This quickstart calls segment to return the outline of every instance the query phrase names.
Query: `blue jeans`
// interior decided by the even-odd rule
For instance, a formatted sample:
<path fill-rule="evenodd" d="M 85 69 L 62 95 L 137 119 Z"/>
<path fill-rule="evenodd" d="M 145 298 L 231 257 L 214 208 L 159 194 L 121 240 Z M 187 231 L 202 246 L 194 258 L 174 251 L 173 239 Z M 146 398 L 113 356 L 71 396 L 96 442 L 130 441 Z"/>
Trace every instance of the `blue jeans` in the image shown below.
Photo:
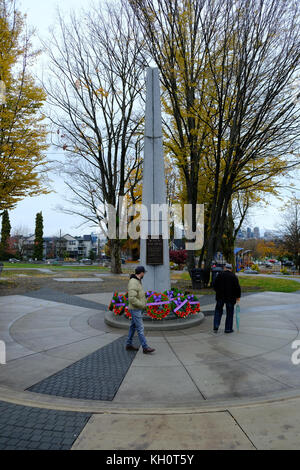
<path fill-rule="evenodd" d="M 144 328 L 142 316 L 142 311 L 140 310 L 135 310 L 131 309 L 129 310 L 132 316 L 131 321 L 130 327 L 129 328 L 129 332 L 126 345 L 132 345 L 132 341 L 136 330 L 139 338 L 139 340 L 143 348 L 143 349 L 148 348 L 148 347 L 145 336 L 144 335 Z"/>
<path fill-rule="evenodd" d="M 223 308 L 225 302 L 226 305 L 226 316 L 225 327 L 225 331 L 232 331 L 233 327 L 234 306 L 234 302 L 226 302 L 222 300 L 217 300 L 217 303 L 215 308 L 214 321 L 214 329 L 218 329 L 220 325 L 223 312 Z"/>

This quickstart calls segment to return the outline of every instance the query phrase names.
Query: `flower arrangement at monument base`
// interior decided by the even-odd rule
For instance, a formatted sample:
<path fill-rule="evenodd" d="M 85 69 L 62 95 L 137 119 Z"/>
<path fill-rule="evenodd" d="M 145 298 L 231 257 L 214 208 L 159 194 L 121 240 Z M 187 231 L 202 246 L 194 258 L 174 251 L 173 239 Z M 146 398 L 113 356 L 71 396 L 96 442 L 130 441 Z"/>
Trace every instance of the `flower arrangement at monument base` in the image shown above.
<path fill-rule="evenodd" d="M 187 292 L 183 293 L 178 290 L 175 287 L 174 289 L 160 293 L 150 291 L 146 292 L 146 297 L 147 303 L 146 312 L 147 316 L 154 320 L 162 320 L 168 316 L 172 311 L 178 318 L 186 318 L 190 315 L 200 312 L 200 303 L 198 298 L 193 294 Z M 113 311 L 116 316 L 124 314 L 126 318 L 131 319 L 131 315 L 128 308 L 128 293 L 122 294 L 115 292 L 109 306 L 109 310 Z"/>
<path fill-rule="evenodd" d="M 182 293 L 176 287 L 170 291 L 165 291 L 171 301 L 171 307 L 174 314 L 181 318 L 185 318 L 192 314 L 196 314 L 196 313 L 200 312 L 200 301 L 195 295 L 188 292 Z"/>
<path fill-rule="evenodd" d="M 184 297 L 177 301 L 173 302 L 173 313 L 177 315 L 180 318 L 184 318 L 188 317 L 191 313 L 192 311 L 190 305 L 190 304 L 186 298 Z"/>
<path fill-rule="evenodd" d="M 121 315 L 125 312 L 125 315 L 129 314 L 131 319 L 131 315 L 128 310 L 128 291 L 124 294 L 118 294 L 118 292 L 114 292 L 113 298 L 112 299 L 108 307 L 110 311 L 113 311 L 116 316 Z"/>
<path fill-rule="evenodd" d="M 147 297 L 147 306 L 146 311 L 148 316 L 152 318 L 157 320 L 161 320 L 167 316 L 170 312 L 171 310 L 170 305 L 170 301 L 167 295 L 166 295 L 162 293 L 153 293 Z"/>
<path fill-rule="evenodd" d="M 198 298 L 193 294 L 189 294 L 188 296 L 187 294 L 187 298 L 189 302 L 191 311 L 190 313 L 192 314 L 196 314 L 196 313 L 200 312 L 200 302 Z"/>

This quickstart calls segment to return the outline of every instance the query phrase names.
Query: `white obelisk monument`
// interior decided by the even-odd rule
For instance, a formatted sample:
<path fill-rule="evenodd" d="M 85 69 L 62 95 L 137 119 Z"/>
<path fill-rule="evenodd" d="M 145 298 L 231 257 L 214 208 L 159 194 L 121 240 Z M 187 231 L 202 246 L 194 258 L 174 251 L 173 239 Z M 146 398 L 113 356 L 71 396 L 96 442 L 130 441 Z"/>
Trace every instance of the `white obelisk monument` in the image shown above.
<path fill-rule="evenodd" d="M 145 266 L 147 272 L 143 280 L 143 286 L 146 291 L 162 292 L 170 287 L 169 245 L 168 234 L 168 214 L 166 196 L 166 191 L 162 136 L 162 128 L 160 94 L 159 74 L 157 68 L 147 68 L 147 74 L 144 149 L 143 180 L 142 204 L 148 211 L 141 214 L 141 250 L 140 255 L 141 265 Z"/>

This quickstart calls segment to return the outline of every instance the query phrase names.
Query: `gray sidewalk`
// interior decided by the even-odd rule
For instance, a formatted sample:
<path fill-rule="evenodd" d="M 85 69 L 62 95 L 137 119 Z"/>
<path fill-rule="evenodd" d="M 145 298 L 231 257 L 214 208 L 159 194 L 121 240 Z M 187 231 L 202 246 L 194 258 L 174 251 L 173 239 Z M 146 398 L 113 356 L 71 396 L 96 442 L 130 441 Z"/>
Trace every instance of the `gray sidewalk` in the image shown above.
<path fill-rule="evenodd" d="M 71 438 L 54 435 L 56 423 L 36 446 L 81 449 L 187 449 L 288 448 L 299 449 L 300 415 L 300 366 L 292 364 L 293 342 L 300 339 L 300 308 L 297 294 L 262 293 L 245 296 L 241 301 L 241 331 L 228 335 L 223 333 L 224 318 L 218 335 L 212 333 L 212 317 L 208 315 L 200 326 L 174 332 L 148 332 L 149 344 L 157 349 L 153 355 L 143 355 L 140 349 L 120 371 L 114 391 L 109 401 L 97 393 L 91 398 L 85 391 L 92 376 L 97 388 L 97 380 L 107 388 L 117 368 L 126 353 L 123 348 L 108 349 L 114 344 L 121 344 L 124 331 L 107 326 L 104 321 L 105 308 L 111 297 L 111 293 L 74 296 L 57 296 L 56 300 L 44 291 L 24 296 L 0 296 L 0 339 L 6 342 L 7 365 L 0 365 L 0 398 L 2 409 L 15 405 L 17 412 L 26 416 L 31 409 L 69 412 L 73 423 L 77 415 L 80 423 L 74 432 L 74 443 Z M 0 448 L 20 447 L 14 424 L 2 423 L 0 418 Z M 20 446 L 32 448 L 30 433 L 26 444 L 23 438 Z M 203 306 L 203 311 L 213 310 L 214 303 Z M 54 395 L 46 385 L 51 382 Z M 69 371 L 76 370 L 75 378 Z M 157 441 L 157 428 L 161 437 Z M 35 387 L 44 393 L 34 392 Z"/>

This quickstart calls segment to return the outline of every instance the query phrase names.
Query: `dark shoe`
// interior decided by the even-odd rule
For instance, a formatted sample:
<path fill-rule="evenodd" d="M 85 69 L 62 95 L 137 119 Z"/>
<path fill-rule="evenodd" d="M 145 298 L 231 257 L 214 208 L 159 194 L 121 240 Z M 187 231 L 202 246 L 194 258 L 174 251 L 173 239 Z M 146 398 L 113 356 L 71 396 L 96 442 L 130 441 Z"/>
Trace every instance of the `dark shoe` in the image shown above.
<path fill-rule="evenodd" d="M 215 334 L 216 333 L 218 332 L 218 328 L 214 328 L 213 330 Z"/>
<path fill-rule="evenodd" d="M 233 333 L 234 331 L 235 330 L 231 330 L 227 331 L 225 329 L 224 333 Z"/>
<path fill-rule="evenodd" d="M 156 350 L 152 348 L 147 347 L 149 348 L 144 348 L 143 351 L 144 354 L 148 354 L 153 352 Z"/>
<path fill-rule="evenodd" d="M 134 347 L 133 345 L 126 345 L 126 350 L 138 351 L 140 349 L 138 347 Z"/>

